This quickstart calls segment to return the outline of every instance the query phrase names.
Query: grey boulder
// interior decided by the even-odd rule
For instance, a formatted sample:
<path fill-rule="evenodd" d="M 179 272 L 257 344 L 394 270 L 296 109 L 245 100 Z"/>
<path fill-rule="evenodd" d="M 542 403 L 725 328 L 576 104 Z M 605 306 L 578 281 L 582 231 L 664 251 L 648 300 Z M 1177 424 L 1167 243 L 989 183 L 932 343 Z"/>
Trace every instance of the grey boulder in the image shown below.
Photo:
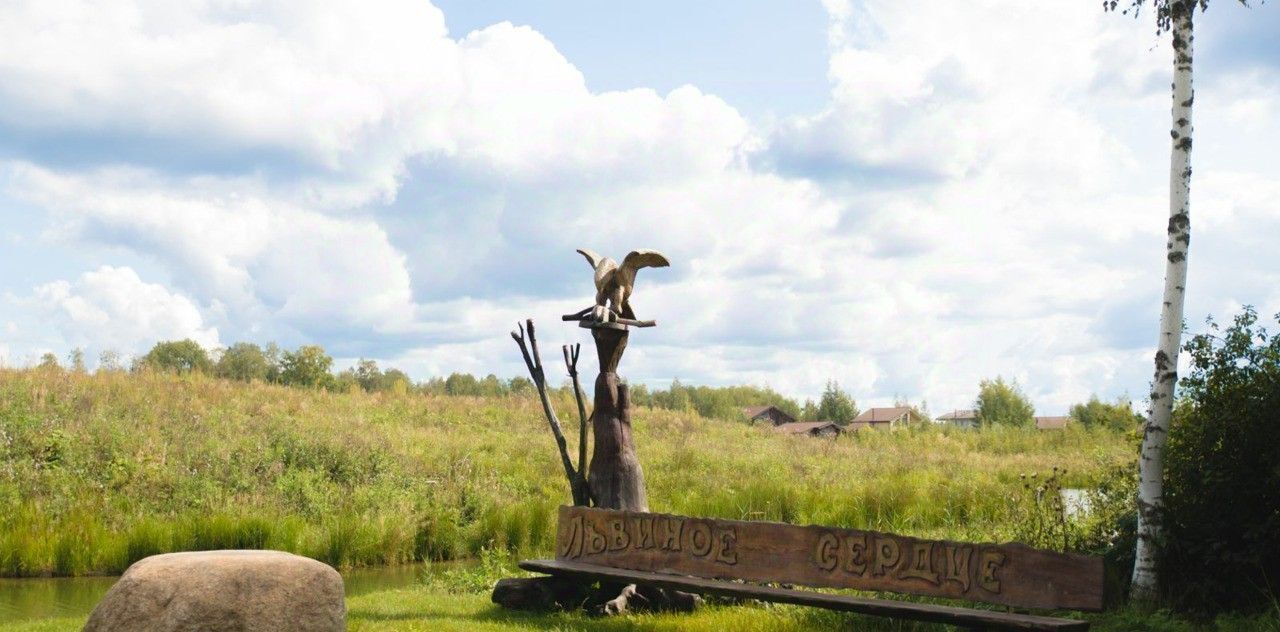
<path fill-rule="evenodd" d="M 344 630 L 346 613 L 342 578 L 332 567 L 311 559 L 278 551 L 226 550 L 164 554 L 148 557 L 133 564 L 96 606 L 83 630 L 87 632 L 124 632 L 141 631 L 166 632 L 273 632 L 287 630 L 302 632 L 338 632 Z"/>

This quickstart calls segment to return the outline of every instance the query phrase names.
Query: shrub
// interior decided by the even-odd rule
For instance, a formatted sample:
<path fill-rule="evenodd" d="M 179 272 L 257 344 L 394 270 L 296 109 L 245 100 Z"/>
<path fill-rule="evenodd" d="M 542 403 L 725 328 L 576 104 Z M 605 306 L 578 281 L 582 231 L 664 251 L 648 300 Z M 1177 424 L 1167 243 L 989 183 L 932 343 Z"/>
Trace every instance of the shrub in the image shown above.
<path fill-rule="evenodd" d="M 330 373 L 333 362 L 332 358 L 326 354 L 323 348 L 317 345 L 304 345 L 295 351 L 284 353 L 281 363 L 280 380 L 286 385 L 306 387 L 323 387 L 334 378 Z"/>
<path fill-rule="evenodd" d="M 1191 374 L 1182 383 L 1183 392 L 1172 423 L 1166 454 L 1164 583 L 1173 604 L 1181 608 L 1210 612 L 1274 604 L 1276 582 L 1280 580 L 1280 338 L 1272 338 L 1258 324 L 1253 308 L 1246 308 L 1224 332 L 1210 320 L 1210 332 L 1193 337 L 1186 346 L 1191 362 Z"/>
<path fill-rule="evenodd" d="M 1125 398 L 1119 398 L 1113 403 L 1104 402 L 1094 395 L 1085 403 L 1079 403 L 1072 406 L 1069 413 L 1071 418 L 1084 427 L 1099 427 L 1122 431 L 1132 432 L 1140 426 L 1144 418 L 1132 409 L 1132 403 Z"/>
<path fill-rule="evenodd" d="M 1006 383 L 1001 376 L 993 380 L 984 380 L 980 382 L 979 394 L 974 404 L 979 424 L 984 426 L 1003 425 L 1029 427 L 1034 424 L 1034 407 L 1015 381 Z"/>
<path fill-rule="evenodd" d="M 140 365 L 159 371 L 179 373 L 188 373 L 196 371 L 207 373 L 211 372 L 212 364 L 207 353 L 196 341 L 188 339 L 177 341 L 165 341 L 157 343 L 146 355 L 139 359 Z"/>
<path fill-rule="evenodd" d="M 1035 547 L 1063 551 L 1075 550 L 1081 539 L 1077 523 L 1069 519 L 1067 507 L 1062 494 L 1062 477 L 1067 473 L 1054 467 L 1051 473 L 1042 478 L 1036 473 L 1021 476 L 1022 486 L 1021 494 L 1014 497 L 1011 511 L 1013 518 L 1015 540 Z"/>
<path fill-rule="evenodd" d="M 244 342 L 240 342 L 232 345 L 224 351 L 215 366 L 215 372 L 218 377 L 242 381 L 252 381 L 256 380 L 265 381 L 273 377 L 278 369 L 264 351 L 256 344 Z"/>

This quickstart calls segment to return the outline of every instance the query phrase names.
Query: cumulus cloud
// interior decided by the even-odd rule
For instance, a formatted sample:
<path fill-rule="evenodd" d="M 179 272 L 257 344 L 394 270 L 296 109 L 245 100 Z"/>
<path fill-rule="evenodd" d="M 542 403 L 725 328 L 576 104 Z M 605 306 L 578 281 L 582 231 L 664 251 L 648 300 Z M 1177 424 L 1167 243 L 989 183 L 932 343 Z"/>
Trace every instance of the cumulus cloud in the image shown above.
<path fill-rule="evenodd" d="M 297 326 L 346 325 L 384 331 L 397 331 L 413 325 L 414 310 L 403 256 L 391 247 L 383 230 L 367 218 L 337 218 L 300 208 L 245 183 L 225 180 L 171 180 L 138 170 L 110 170 L 78 174 L 58 174 L 25 163 L 11 166 L 11 186 L 19 194 L 60 215 L 62 237 L 122 246 L 155 258 L 174 272 L 175 283 L 211 306 L 242 321 L 274 317 Z"/>
<path fill-rule="evenodd" d="M 218 329 L 206 324 L 196 303 L 182 295 L 170 292 L 164 285 L 144 282 L 132 268 L 104 266 L 96 270 L 84 273 L 74 281 L 61 280 L 38 286 L 27 301 L 47 316 L 62 333 L 65 340 L 76 346 L 101 350 L 106 349 L 135 353 L 144 351 L 157 340 L 192 339 L 209 349 L 219 345 Z"/>
<path fill-rule="evenodd" d="M 155 168 L 183 167 L 196 173 L 262 174 L 312 203 L 342 207 L 393 197 L 409 156 L 436 155 L 506 178 L 537 179 L 579 170 L 597 178 L 624 175 L 661 178 L 718 168 L 732 159 L 748 124 L 721 100 L 685 86 L 663 97 L 648 89 L 591 95 L 582 76 L 541 33 L 502 22 L 456 40 L 449 38 L 441 12 L 426 2 L 400 0 L 372 5 L 350 0 L 315 5 L 281 0 L 257 2 L 216 1 L 178 8 L 161 0 L 83 1 L 53 3 L 30 1 L 7 7 L 0 37 L 7 43 L 0 55 L 0 126 L 18 150 L 54 162 L 110 164 L 120 160 Z"/>
<path fill-rule="evenodd" d="M 442 14 L 427 2 L 211 2 L 179 7 L 155 0 L 15 3 L 0 26 L 0 138 L 10 194 L 50 214 L 52 243 L 93 245 L 143 258 L 166 274 L 164 291 L 192 329 L 226 336 L 316 341 L 345 355 L 387 359 L 424 377 L 456 370 L 511 375 L 523 371 L 505 332 L 527 315 L 550 324 L 589 301 L 590 273 L 572 249 L 585 246 L 618 258 L 637 246 L 664 250 L 674 266 L 640 273 L 636 310 L 663 323 L 628 353 L 633 380 L 763 384 L 815 396 L 828 378 L 838 379 L 867 405 L 906 395 L 942 409 L 967 407 L 978 380 L 1000 374 L 1019 379 L 1048 413 L 1089 395 L 1145 391 L 1147 328 L 1153 332 L 1163 239 L 1168 59 L 1147 26 L 1082 5 L 971 4 L 828 0 L 831 95 L 827 108 L 759 126 L 717 96 L 686 85 L 663 95 L 647 88 L 597 93 L 548 38 L 530 28 L 502 22 L 458 37 L 447 32 Z M 1261 242 L 1275 227 L 1278 176 L 1264 166 L 1277 136 L 1278 90 L 1240 75 L 1213 84 L 1232 98 L 1199 94 L 1200 133 L 1228 142 L 1197 144 L 1197 249 L 1193 249 L 1190 317 L 1250 300 L 1280 302 L 1274 255 Z M 88 275 L 122 276 L 110 267 L 39 287 L 34 295 L 64 323 L 104 318 L 136 345 L 142 337 L 91 293 Z M 547 340 L 581 335 L 547 327 Z"/>

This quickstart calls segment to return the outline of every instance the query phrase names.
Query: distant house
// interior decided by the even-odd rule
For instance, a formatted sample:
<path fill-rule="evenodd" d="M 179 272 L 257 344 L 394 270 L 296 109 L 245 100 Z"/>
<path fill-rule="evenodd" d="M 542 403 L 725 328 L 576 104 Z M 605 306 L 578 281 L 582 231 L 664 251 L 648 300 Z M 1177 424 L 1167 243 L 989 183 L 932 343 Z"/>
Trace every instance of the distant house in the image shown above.
<path fill-rule="evenodd" d="M 954 411 L 941 415 L 937 419 L 939 421 L 948 425 L 967 428 L 974 428 L 978 427 L 977 414 L 976 410 L 954 410 Z"/>
<path fill-rule="evenodd" d="M 770 405 L 768 406 L 748 407 L 743 409 L 744 413 L 752 423 L 759 421 L 766 421 L 775 427 L 784 424 L 794 423 L 798 420 L 775 406 Z"/>
<path fill-rule="evenodd" d="M 882 429 L 895 427 L 923 419 L 918 413 L 909 407 L 888 407 L 886 408 L 871 408 L 857 416 L 850 424 L 849 428 L 855 430 L 866 428 Z"/>
<path fill-rule="evenodd" d="M 819 421 L 817 422 L 795 422 L 782 424 L 772 427 L 777 432 L 794 435 L 806 435 L 816 437 L 832 437 L 840 435 L 844 430 L 838 424 L 828 421 Z"/>
<path fill-rule="evenodd" d="M 1071 422 L 1071 418 L 1067 416 L 1047 416 L 1043 417 L 1034 417 L 1035 423 L 1037 429 L 1042 430 L 1060 430 L 1065 428 Z"/>

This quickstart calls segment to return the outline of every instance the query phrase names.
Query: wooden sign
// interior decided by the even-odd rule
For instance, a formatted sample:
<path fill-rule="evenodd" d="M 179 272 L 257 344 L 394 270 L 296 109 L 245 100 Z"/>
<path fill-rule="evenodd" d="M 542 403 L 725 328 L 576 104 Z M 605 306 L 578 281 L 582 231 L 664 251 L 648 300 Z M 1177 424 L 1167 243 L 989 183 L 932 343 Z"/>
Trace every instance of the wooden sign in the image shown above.
<path fill-rule="evenodd" d="M 887 533 L 780 523 L 691 518 L 671 515 L 564 506 L 560 507 L 556 558 L 617 568 L 713 578 L 904 593 L 980 601 L 1025 608 L 1101 610 L 1103 606 L 1103 563 L 1100 557 L 1044 551 L 1021 544 L 975 544 L 917 539 Z"/>

